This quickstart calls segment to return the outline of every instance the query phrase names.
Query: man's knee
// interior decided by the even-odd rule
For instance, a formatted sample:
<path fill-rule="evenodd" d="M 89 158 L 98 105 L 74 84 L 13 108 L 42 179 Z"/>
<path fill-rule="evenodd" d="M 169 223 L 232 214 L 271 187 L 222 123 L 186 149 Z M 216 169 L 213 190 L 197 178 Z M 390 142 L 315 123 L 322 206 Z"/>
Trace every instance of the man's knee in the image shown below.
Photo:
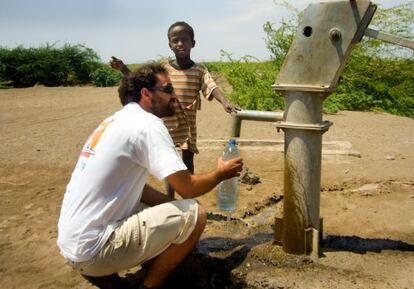
<path fill-rule="evenodd" d="M 198 214 L 196 226 L 203 231 L 206 225 L 207 221 L 207 213 L 204 207 L 199 204 L 198 205 Z"/>

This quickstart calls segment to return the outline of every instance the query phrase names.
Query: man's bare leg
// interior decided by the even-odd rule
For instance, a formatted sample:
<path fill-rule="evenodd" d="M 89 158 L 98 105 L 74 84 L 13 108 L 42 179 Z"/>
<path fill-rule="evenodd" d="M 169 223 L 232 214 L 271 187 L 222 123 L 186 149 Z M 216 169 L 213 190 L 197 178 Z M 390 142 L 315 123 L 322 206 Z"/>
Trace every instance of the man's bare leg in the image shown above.
<path fill-rule="evenodd" d="M 190 253 L 196 245 L 205 227 L 207 218 L 207 214 L 204 208 L 199 205 L 198 216 L 197 222 L 193 231 L 189 237 L 184 243 L 180 244 L 173 244 L 157 257 L 153 260 L 148 270 L 143 282 L 145 286 L 149 288 L 154 287 L 160 286 L 164 283 L 166 279 L 170 274 Z"/>

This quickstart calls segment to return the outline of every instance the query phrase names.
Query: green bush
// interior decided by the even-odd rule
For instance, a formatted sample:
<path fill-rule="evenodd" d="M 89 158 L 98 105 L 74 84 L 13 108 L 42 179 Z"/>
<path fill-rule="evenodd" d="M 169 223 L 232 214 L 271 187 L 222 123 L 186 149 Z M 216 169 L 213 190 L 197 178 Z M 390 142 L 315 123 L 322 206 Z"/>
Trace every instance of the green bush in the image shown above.
<path fill-rule="evenodd" d="M 120 82 L 122 78 L 122 74 L 118 71 L 113 69 L 106 65 L 102 65 L 102 66 L 94 71 L 91 75 L 91 79 L 93 84 L 98 87 L 106 87 L 119 85 Z"/>
<path fill-rule="evenodd" d="M 53 86 L 73 84 L 85 84 L 90 82 L 91 73 L 97 69 L 100 65 L 99 58 L 93 50 L 82 45 L 71 45 L 67 44 L 60 48 L 56 48 L 48 44 L 38 48 L 26 48 L 19 46 L 13 49 L 0 48 L 0 82 L 11 82 L 14 87 L 25 87 L 32 86 L 38 83 L 48 86 Z"/>
<path fill-rule="evenodd" d="M 284 98 L 272 91 L 272 86 L 276 78 L 277 70 L 277 65 L 274 61 L 264 62 L 256 62 L 249 61 L 251 57 L 244 58 L 240 60 L 234 60 L 227 54 L 224 51 L 223 54 L 228 58 L 228 62 L 219 62 L 205 64 L 210 71 L 216 71 L 223 75 L 234 89 L 228 96 L 231 101 L 240 105 L 243 109 L 264 110 L 268 110 L 283 109 L 284 105 Z"/>
<path fill-rule="evenodd" d="M 83 84 L 90 83 L 91 79 L 91 73 L 97 69 L 101 67 L 100 59 L 95 51 L 85 46 L 81 45 L 71 45 L 67 44 L 62 47 L 61 51 L 62 57 L 65 61 L 71 68 L 70 72 L 68 76 L 68 84 Z"/>
<path fill-rule="evenodd" d="M 341 110 L 382 111 L 400 115 L 414 117 L 414 60 L 411 55 L 398 49 L 393 49 L 377 40 L 363 40 L 352 52 L 351 56 L 342 74 L 337 88 L 324 102 L 324 112 L 333 112 Z M 271 87 L 276 79 L 285 56 L 289 49 L 296 31 L 297 24 L 302 15 L 298 14 L 287 20 L 283 21 L 279 27 L 267 22 L 264 26 L 267 47 L 272 54 L 272 62 L 251 62 L 252 57 L 246 57 L 239 60 L 234 60 L 229 53 L 222 52 L 228 62 L 218 63 L 209 63 L 208 68 L 213 71 L 217 71 L 225 77 L 233 87 L 233 91 L 228 97 L 245 109 L 269 110 L 284 109 L 283 97 L 272 91 Z M 401 32 L 402 36 L 413 38 L 413 29 L 413 2 L 410 4 L 386 10 L 378 9 L 377 15 L 381 16 L 374 20 L 373 24 L 379 27 L 389 28 L 395 34 Z"/>
<path fill-rule="evenodd" d="M 18 87 L 23 86 L 30 86 L 36 84 L 37 74 L 34 65 L 36 58 L 35 51 L 32 49 L 25 49 L 20 46 L 16 48 L 11 50 L 3 48 L 0 51 L 1 52 L 0 59 L 1 65 L 3 66 L 4 74 L 3 76 L 5 81 L 9 80 Z"/>
<path fill-rule="evenodd" d="M 48 86 L 55 86 L 62 85 L 66 84 L 67 80 L 67 76 L 70 72 L 71 68 L 68 62 L 62 60 L 62 52 L 56 49 L 47 46 L 42 48 L 33 49 L 33 56 L 34 58 L 33 63 L 28 64 L 23 64 L 19 66 L 17 70 L 16 81 L 23 79 L 25 75 L 32 76 L 32 78 L 28 81 L 32 82 L 26 84 L 30 86 L 33 83 L 39 83 Z M 30 66 L 29 70 L 26 72 L 21 68 L 26 66 Z"/>
<path fill-rule="evenodd" d="M 5 48 L 0 47 L 0 82 L 2 82 L 6 81 L 6 66 L 4 62 L 3 60 L 2 62 L 2 58 L 6 55 L 7 51 Z"/>
<path fill-rule="evenodd" d="M 413 72 L 414 62 L 412 59 L 401 58 L 399 59 L 378 57 L 366 55 L 362 49 L 356 48 L 345 69 L 340 82 L 336 90 L 332 95 L 328 97 L 324 104 L 327 111 L 337 111 L 330 109 L 334 102 L 339 110 L 383 111 L 399 115 L 414 117 L 414 70 Z"/>

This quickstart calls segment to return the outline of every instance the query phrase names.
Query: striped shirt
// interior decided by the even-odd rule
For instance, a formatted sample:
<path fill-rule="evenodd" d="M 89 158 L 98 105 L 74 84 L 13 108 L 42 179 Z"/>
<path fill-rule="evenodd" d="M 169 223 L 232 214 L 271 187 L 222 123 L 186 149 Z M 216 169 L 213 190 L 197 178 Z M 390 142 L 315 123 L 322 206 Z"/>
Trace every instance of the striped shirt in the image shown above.
<path fill-rule="evenodd" d="M 199 153 L 196 144 L 197 135 L 196 122 L 196 113 L 200 108 L 201 101 L 200 96 L 201 95 L 209 101 L 213 98 L 212 92 L 217 86 L 206 67 L 200 64 L 195 64 L 188 69 L 176 69 L 168 61 L 162 64 L 168 72 L 178 101 L 176 104 L 175 115 L 171 117 L 164 117 L 163 120 L 173 140 L 174 144 L 182 149 L 187 149 L 195 153 Z"/>

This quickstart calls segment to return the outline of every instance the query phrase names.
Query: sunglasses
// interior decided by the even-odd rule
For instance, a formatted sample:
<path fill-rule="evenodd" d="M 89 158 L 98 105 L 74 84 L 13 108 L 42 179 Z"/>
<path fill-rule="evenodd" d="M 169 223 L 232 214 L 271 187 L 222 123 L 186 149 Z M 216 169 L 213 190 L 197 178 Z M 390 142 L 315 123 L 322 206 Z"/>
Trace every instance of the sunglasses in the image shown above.
<path fill-rule="evenodd" d="M 174 92 L 174 88 L 173 88 L 172 84 L 168 84 L 164 86 L 155 87 L 157 86 L 149 88 L 147 88 L 151 91 L 160 91 L 165 93 L 172 94 Z"/>

